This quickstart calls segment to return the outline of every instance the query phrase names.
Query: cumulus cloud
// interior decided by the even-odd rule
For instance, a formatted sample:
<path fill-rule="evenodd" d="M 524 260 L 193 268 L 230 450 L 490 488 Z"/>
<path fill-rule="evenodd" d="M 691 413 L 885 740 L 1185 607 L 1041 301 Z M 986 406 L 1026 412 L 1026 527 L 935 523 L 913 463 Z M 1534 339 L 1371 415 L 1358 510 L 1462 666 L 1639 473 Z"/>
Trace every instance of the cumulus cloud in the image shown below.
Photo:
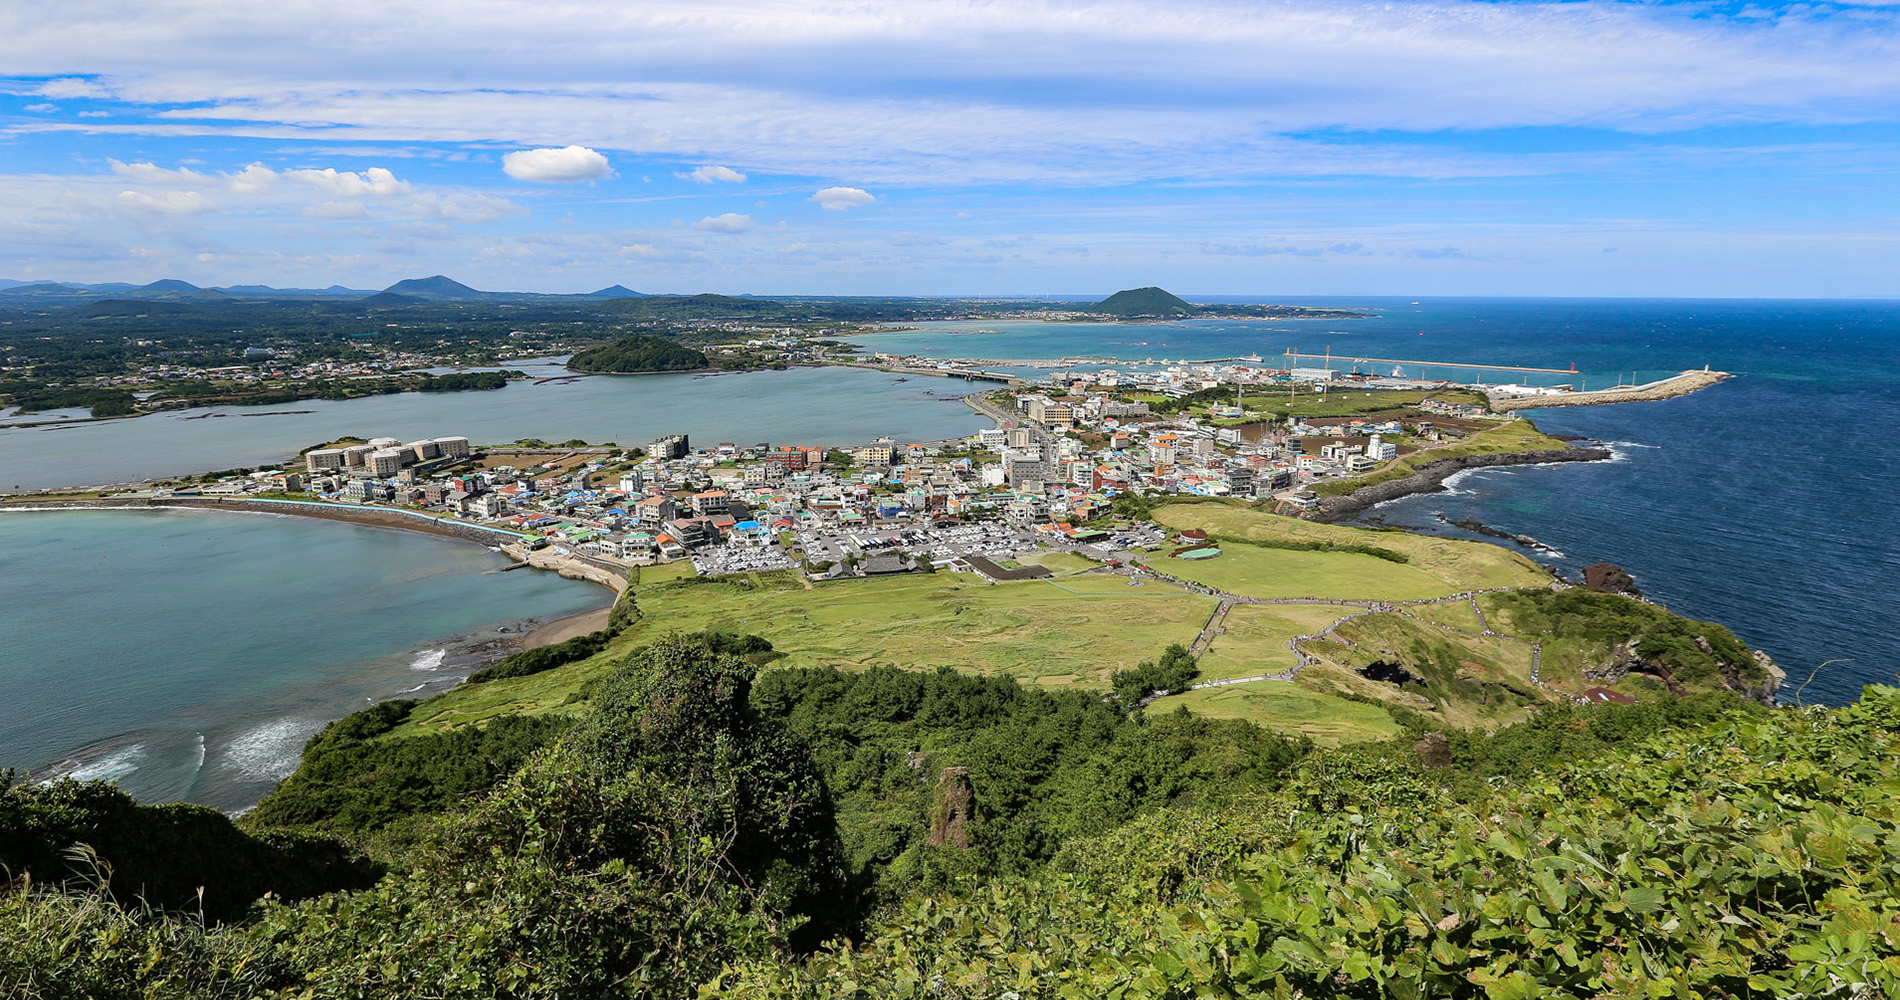
<path fill-rule="evenodd" d="M 576 183 L 612 177 L 614 173 L 607 158 L 593 149 L 578 145 L 570 145 L 563 147 L 550 147 L 512 152 L 503 156 L 503 170 L 509 176 L 519 180 L 541 183 Z"/>
<path fill-rule="evenodd" d="M 58 110 L 58 106 L 50 103 L 37 103 L 24 106 L 23 110 L 30 112 L 42 113 L 51 112 Z"/>
<path fill-rule="evenodd" d="M 821 189 L 809 199 L 829 211 L 841 211 L 870 204 L 876 201 L 875 196 L 860 188 L 839 186 Z"/>
<path fill-rule="evenodd" d="M 208 213 L 217 211 L 218 207 L 210 198 L 197 191 L 171 191 L 149 192 L 127 190 L 120 193 L 118 197 L 120 204 L 138 210 L 167 215 L 191 215 Z"/>
<path fill-rule="evenodd" d="M 675 174 L 680 178 L 706 184 L 722 182 L 729 183 L 743 183 L 748 176 L 744 173 L 724 166 L 708 164 L 701 166 L 690 172 Z"/>
<path fill-rule="evenodd" d="M 746 232 L 755 228 L 754 220 L 748 215 L 736 213 L 725 213 L 717 216 L 708 216 L 693 224 L 695 230 L 714 233 L 735 234 Z"/>

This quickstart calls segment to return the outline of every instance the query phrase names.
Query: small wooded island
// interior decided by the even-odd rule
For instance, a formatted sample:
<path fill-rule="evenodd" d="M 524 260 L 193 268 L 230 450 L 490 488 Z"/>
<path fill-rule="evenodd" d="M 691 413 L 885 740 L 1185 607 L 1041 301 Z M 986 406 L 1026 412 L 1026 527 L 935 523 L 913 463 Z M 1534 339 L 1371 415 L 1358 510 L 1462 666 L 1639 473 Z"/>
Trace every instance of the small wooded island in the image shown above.
<path fill-rule="evenodd" d="M 631 374 L 701 370 L 710 366 L 705 354 L 669 340 L 651 336 L 628 336 L 605 345 L 577 353 L 570 358 L 567 366 L 574 371 L 604 374 Z"/>

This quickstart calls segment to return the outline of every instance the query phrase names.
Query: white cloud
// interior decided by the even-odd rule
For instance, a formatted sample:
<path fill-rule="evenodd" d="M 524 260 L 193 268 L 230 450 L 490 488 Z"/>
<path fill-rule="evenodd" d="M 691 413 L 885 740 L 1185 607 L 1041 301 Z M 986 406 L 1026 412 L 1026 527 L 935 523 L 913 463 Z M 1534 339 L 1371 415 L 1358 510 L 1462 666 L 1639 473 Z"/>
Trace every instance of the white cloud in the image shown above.
<path fill-rule="evenodd" d="M 690 172 L 678 173 L 674 176 L 700 183 L 708 184 L 720 182 L 733 183 L 743 183 L 747 178 L 746 174 L 724 166 L 707 164 L 701 166 Z"/>
<path fill-rule="evenodd" d="M 77 117 L 84 118 L 104 118 L 111 117 L 113 113 L 105 111 L 90 110 L 88 111 L 80 111 Z"/>
<path fill-rule="evenodd" d="M 30 112 L 42 113 L 51 112 L 58 110 L 58 106 L 50 103 L 37 103 L 24 106 L 23 110 Z"/>
<path fill-rule="evenodd" d="M 412 185 L 397 179 L 390 170 L 380 167 L 372 167 L 360 172 L 338 171 L 334 168 L 291 170 L 282 172 L 283 177 L 314 186 L 328 194 L 340 197 L 389 197 L 409 193 Z"/>
<path fill-rule="evenodd" d="M 839 186 L 821 189 L 809 199 L 828 211 L 841 211 L 870 204 L 876 201 L 875 196 L 860 188 Z"/>
<path fill-rule="evenodd" d="M 661 251 L 652 245 L 644 243 L 637 243 L 621 246 L 619 251 L 624 255 L 642 257 L 652 257 L 660 255 Z"/>
<path fill-rule="evenodd" d="M 47 81 L 34 91 L 38 95 L 57 99 L 78 98 L 104 98 L 112 95 L 109 90 L 93 81 L 80 78 L 61 78 Z"/>
<path fill-rule="evenodd" d="M 695 230 L 718 233 L 733 234 L 746 232 L 755 228 L 755 223 L 749 215 L 734 213 L 725 213 L 720 215 L 706 217 L 692 225 Z"/>
<path fill-rule="evenodd" d="M 503 171 L 514 179 L 540 183 L 572 183 L 596 180 L 615 176 L 607 157 L 592 149 L 578 145 L 562 146 L 510 152 L 503 157 Z"/>
<path fill-rule="evenodd" d="M 218 205 L 206 196 L 196 191 L 162 191 L 154 193 L 127 190 L 120 193 L 118 197 L 120 204 L 143 211 L 167 215 L 193 215 L 218 211 Z"/>

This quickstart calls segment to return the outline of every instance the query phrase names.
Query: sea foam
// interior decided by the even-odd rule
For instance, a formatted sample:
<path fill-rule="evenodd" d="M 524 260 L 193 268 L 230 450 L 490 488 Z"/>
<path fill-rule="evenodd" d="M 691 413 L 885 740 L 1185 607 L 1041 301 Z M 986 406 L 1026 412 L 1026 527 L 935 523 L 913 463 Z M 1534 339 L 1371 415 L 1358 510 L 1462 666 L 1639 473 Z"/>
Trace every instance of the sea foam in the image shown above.
<path fill-rule="evenodd" d="M 297 768 L 304 743 L 324 726 L 324 722 L 308 719 L 282 718 L 247 730 L 233 739 L 222 751 L 223 761 L 247 777 L 259 779 L 278 780 L 289 777 Z"/>

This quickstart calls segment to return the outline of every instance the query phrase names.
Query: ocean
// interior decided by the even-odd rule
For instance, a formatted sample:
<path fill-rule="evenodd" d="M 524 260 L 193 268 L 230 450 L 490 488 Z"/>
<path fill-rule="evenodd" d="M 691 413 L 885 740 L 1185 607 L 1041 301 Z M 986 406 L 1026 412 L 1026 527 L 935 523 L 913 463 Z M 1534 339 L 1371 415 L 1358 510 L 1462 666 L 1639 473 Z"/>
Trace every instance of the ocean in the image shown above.
<path fill-rule="evenodd" d="M 1543 376 L 1592 388 L 1654 379 L 1707 365 L 1739 376 L 1701 393 L 1662 402 L 1526 411 L 1547 432 L 1599 439 L 1613 446 L 1615 461 L 1463 472 L 1446 492 L 1407 497 L 1372 509 L 1367 517 L 1444 534 L 1475 537 L 1443 522 L 1474 517 L 1492 527 L 1537 538 L 1563 555 L 1525 554 L 1575 573 L 1591 562 L 1608 561 L 1628 569 L 1647 596 L 1688 617 L 1719 622 L 1776 658 L 1790 676 L 1781 698 L 1839 705 L 1854 698 L 1866 683 L 1895 683 L 1900 669 L 1900 636 L 1889 622 L 1900 581 L 1900 303 L 1882 301 L 1590 300 L 1279 298 L 1265 301 L 1369 310 L 1365 319 L 1097 324 L 984 322 L 925 324 L 917 331 L 858 338 L 873 350 L 1013 359 L 1085 356 L 1186 359 L 1331 351 L 1349 369 L 1360 356 L 1577 369 L 1576 376 Z M 1449 376 L 1453 370 L 1406 364 L 1406 375 Z M 1365 363 L 1359 368 L 1388 374 L 1393 365 Z"/>
<path fill-rule="evenodd" d="M 296 768 L 304 742 L 326 723 L 374 701 L 439 692 L 466 674 L 501 627 L 516 629 L 608 604 L 608 590 L 539 571 L 492 572 L 511 560 L 476 543 L 387 529 L 279 515 L 184 510 L 96 511 L 0 511 L 0 715 L 0 764 L 34 775 L 112 779 L 143 802 L 191 801 L 233 811 L 247 807 Z"/>

